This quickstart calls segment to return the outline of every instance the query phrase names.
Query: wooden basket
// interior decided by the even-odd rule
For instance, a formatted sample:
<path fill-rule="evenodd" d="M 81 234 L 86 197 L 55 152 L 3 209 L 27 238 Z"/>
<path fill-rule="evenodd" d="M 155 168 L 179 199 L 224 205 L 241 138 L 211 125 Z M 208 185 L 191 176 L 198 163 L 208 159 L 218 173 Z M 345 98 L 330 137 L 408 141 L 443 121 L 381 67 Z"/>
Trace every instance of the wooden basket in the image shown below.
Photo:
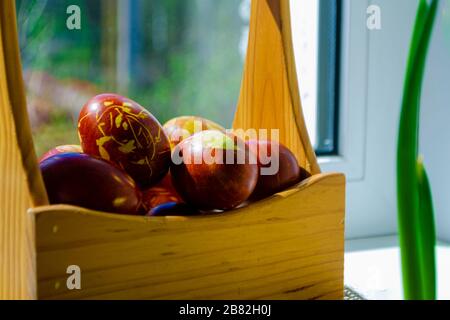
<path fill-rule="evenodd" d="M 280 141 L 295 152 L 300 164 L 313 176 L 291 189 L 241 209 L 215 216 L 151 218 L 122 216 L 62 205 L 48 206 L 47 197 L 37 163 L 31 136 L 21 72 L 16 26 L 14 0 L 1 0 L 0 5 L 0 280 L 0 299 L 288 299 L 343 299 L 345 180 L 343 174 L 321 174 L 309 140 L 302 114 L 293 54 L 288 0 L 253 0 L 248 52 L 240 97 L 234 124 L 235 128 L 280 129 Z M 66 284 L 70 264 L 81 267 L 81 290 L 68 290 Z"/>

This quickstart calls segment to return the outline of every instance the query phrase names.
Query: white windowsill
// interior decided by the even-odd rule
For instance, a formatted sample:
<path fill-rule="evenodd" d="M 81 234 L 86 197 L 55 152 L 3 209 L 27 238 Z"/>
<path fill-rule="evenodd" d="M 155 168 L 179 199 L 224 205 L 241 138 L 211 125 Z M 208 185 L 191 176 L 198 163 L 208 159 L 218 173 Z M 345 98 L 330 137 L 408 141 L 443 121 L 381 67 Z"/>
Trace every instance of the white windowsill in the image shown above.
<path fill-rule="evenodd" d="M 400 254 L 396 236 L 391 237 L 383 237 L 377 238 L 346 241 L 345 268 L 345 283 L 363 295 L 366 299 L 398 300 L 403 298 L 401 277 Z M 450 300 L 450 245 L 446 244 L 440 243 L 437 250 L 438 278 L 438 298 L 442 300 Z"/>

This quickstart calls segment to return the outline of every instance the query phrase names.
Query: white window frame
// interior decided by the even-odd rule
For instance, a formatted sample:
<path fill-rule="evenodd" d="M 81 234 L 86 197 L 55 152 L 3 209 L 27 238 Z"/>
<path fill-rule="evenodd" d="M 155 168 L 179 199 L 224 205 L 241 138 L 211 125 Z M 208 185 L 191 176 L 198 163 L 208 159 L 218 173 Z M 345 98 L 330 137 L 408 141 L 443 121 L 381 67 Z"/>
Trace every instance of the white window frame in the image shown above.
<path fill-rule="evenodd" d="M 366 23 L 366 10 L 369 5 L 369 1 L 365 0 L 352 1 L 346 0 L 342 2 L 342 7 L 341 52 L 339 113 L 338 156 L 321 156 L 318 160 L 323 172 L 340 172 L 345 173 L 348 182 L 364 180 L 365 161 L 366 127 L 368 76 L 368 61 L 369 41 L 368 29 L 363 27 Z"/>
<path fill-rule="evenodd" d="M 367 8 L 377 0 L 342 0 L 342 16 L 340 83 L 339 128 L 338 156 L 318 157 L 323 172 L 343 172 L 347 177 L 346 192 L 346 239 L 364 238 L 397 234 L 397 214 L 395 174 L 396 138 L 401 95 L 402 80 L 405 67 L 401 63 L 388 70 L 382 69 L 378 64 L 382 55 L 390 41 L 399 41 L 397 37 L 403 37 L 410 35 L 409 31 L 392 37 L 387 34 L 388 28 L 374 32 L 367 28 Z M 381 83 L 387 72 L 392 72 L 396 80 L 389 79 L 393 86 L 387 90 Z M 403 47 L 396 54 L 397 61 L 407 60 Z M 402 46 L 409 43 L 409 39 L 402 39 Z M 394 17 L 388 16 L 391 24 Z"/>
<path fill-rule="evenodd" d="M 343 16 L 340 102 L 339 157 L 324 157 L 319 160 L 324 172 L 332 171 L 343 172 L 347 175 L 346 230 L 346 238 L 350 239 L 383 236 L 397 234 L 396 157 L 399 119 L 408 54 L 417 7 L 417 2 L 408 0 L 343 0 Z M 432 185 L 438 235 L 439 239 L 449 239 L 448 230 L 448 189 L 446 163 L 442 158 L 448 157 L 450 153 L 436 151 L 449 140 L 439 128 L 445 127 L 448 112 L 447 104 L 448 96 L 445 86 L 439 87 L 436 83 L 444 83 L 450 67 L 444 54 L 443 29 L 442 20 L 438 19 L 430 49 L 422 97 L 421 150 L 425 156 L 429 176 Z M 381 11 L 381 30 L 371 30 L 367 29 L 367 20 L 370 15 L 367 11 L 370 5 L 377 5 Z M 442 139 L 436 144 L 436 134 Z"/>

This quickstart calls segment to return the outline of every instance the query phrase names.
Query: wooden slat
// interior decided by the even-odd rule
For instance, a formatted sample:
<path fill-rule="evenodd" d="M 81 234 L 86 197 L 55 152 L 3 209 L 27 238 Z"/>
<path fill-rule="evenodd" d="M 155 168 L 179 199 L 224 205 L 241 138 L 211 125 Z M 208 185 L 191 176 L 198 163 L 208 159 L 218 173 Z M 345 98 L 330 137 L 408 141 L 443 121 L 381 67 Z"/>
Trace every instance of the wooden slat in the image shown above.
<path fill-rule="evenodd" d="M 236 129 L 280 129 L 280 141 L 295 153 L 301 166 L 311 173 L 316 174 L 321 173 L 317 162 L 315 154 L 310 142 L 303 116 L 298 85 L 292 41 L 290 18 L 289 0 L 253 0 L 247 56 L 242 83 L 240 96 L 233 126 Z"/>
<path fill-rule="evenodd" d="M 0 5 L 0 299 L 32 299 L 36 297 L 35 251 L 33 216 L 27 214 L 27 209 L 33 205 L 44 205 L 48 203 L 46 194 L 39 171 L 33 145 L 26 106 L 25 97 L 17 36 L 15 12 L 15 0 L 1 0 Z"/>
<path fill-rule="evenodd" d="M 313 177 L 296 187 L 271 198 L 229 213 L 207 216 L 187 218 L 180 217 L 148 218 L 110 215 L 67 206 L 54 206 L 35 209 L 37 236 L 39 298 L 46 299 L 278 299 L 341 299 L 343 294 L 343 283 L 345 180 L 340 174 L 321 174 Z M 82 272 L 82 290 L 69 292 L 66 287 L 68 265 L 79 265 Z"/>
<path fill-rule="evenodd" d="M 48 198 L 40 172 L 33 142 L 27 108 L 25 91 L 22 74 L 22 67 L 20 57 L 17 29 L 15 2 L 14 0 L 2 0 L 0 3 L 0 20 L 2 27 L 2 34 L 5 66 L 5 72 L 7 83 L 7 90 L 10 102 L 10 107 L 15 125 L 16 132 L 15 139 L 21 153 L 21 160 L 26 176 L 26 180 L 30 193 L 33 206 L 48 205 Z"/>
<path fill-rule="evenodd" d="M 297 187 L 266 200 L 228 214 L 193 218 L 155 218 L 127 217 L 94 212 L 67 206 L 38 207 L 26 214 L 27 207 L 47 205 L 47 199 L 36 161 L 26 110 L 17 39 L 14 0 L 1 0 L 0 8 L 0 200 L 0 299 L 36 298 L 35 274 L 34 219 L 36 215 L 38 282 L 39 298 L 146 298 L 165 299 L 188 298 L 320 299 L 343 298 L 343 278 L 345 179 L 339 174 L 321 175 L 304 126 L 295 73 L 288 14 L 288 0 L 253 0 L 249 51 L 235 124 L 239 128 L 281 129 L 281 141 L 295 151 L 301 165 L 315 175 Z M 65 286 L 67 266 L 77 264 L 82 268 L 82 291 L 68 291 Z"/>

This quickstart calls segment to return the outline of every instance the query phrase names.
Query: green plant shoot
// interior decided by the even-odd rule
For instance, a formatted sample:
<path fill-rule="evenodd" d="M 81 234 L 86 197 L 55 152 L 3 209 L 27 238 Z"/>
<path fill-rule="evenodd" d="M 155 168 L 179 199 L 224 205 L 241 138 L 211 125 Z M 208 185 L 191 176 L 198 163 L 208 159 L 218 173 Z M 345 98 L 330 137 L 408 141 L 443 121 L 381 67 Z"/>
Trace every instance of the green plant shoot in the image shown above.
<path fill-rule="evenodd" d="M 425 169 L 418 152 L 420 109 L 420 100 L 424 73 L 429 44 L 436 16 L 439 0 L 420 0 L 409 55 L 403 97 L 398 142 L 397 167 L 398 217 L 399 237 L 401 252 L 404 293 L 405 299 L 436 299 L 435 244 L 436 240 L 432 200 L 430 187 Z"/>

